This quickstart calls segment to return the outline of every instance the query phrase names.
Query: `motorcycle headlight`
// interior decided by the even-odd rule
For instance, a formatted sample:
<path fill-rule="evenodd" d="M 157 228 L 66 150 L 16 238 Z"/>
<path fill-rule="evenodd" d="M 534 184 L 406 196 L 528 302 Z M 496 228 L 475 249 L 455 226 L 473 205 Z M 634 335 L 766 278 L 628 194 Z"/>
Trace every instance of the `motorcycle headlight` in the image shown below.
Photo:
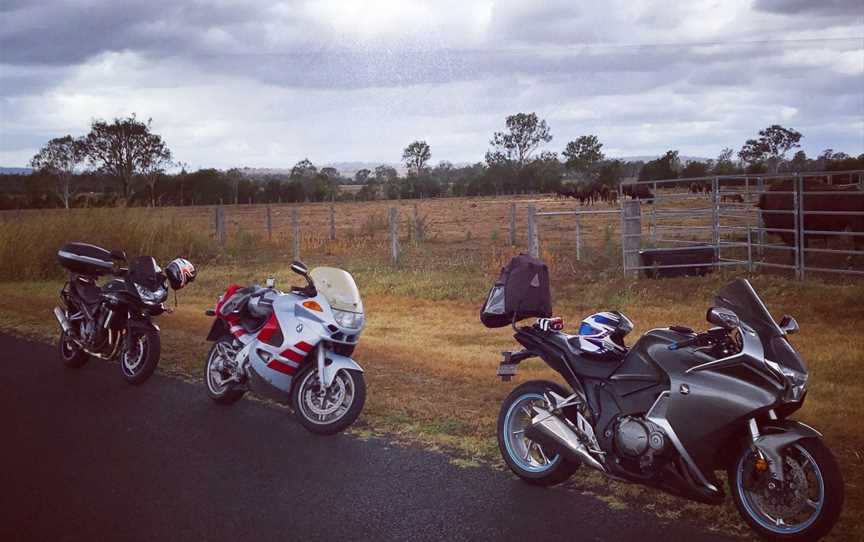
<path fill-rule="evenodd" d="M 137 283 L 133 283 L 140 298 L 145 304 L 152 305 L 156 305 L 163 302 L 167 297 L 167 291 L 163 284 L 153 290 L 144 287 Z"/>
<path fill-rule="evenodd" d="M 766 359 L 764 362 L 776 372 L 783 376 L 789 385 L 791 392 L 791 399 L 796 400 L 800 399 L 806 389 L 809 374 L 800 372 Z"/>
<path fill-rule="evenodd" d="M 359 313 L 337 310 L 334 309 L 333 312 L 335 320 L 340 327 L 351 329 L 360 329 L 363 325 L 364 317 L 363 313 Z"/>

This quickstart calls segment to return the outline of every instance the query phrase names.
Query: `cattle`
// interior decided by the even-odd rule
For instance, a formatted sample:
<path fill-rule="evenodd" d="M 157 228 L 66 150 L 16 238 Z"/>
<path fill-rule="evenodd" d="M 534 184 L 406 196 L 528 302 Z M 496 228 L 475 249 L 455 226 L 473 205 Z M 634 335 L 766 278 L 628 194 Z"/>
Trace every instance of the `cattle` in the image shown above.
<path fill-rule="evenodd" d="M 616 190 L 611 189 L 607 186 L 596 183 L 590 184 L 578 183 L 568 183 L 563 185 L 556 190 L 556 195 L 560 197 L 571 197 L 579 200 L 582 205 L 592 205 L 598 201 L 609 202 L 611 205 L 617 203 L 618 194 Z"/>
<path fill-rule="evenodd" d="M 724 194 L 721 198 L 721 202 L 732 202 L 743 203 L 745 198 L 740 194 Z"/>
<path fill-rule="evenodd" d="M 803 199 L 805 212 L 823 211 L 836 212 L 864 213 L 864 192 L 856 187 L 841 187 L 824 184 L 815 180 L 805 180 Z M 772 186 L 765 192 L 761 194 L 757 206 L 762 212 L 762 218 L 765 228 L 771 229 L 796 230 L 796 217 L 795 213 L 777 211 L 794 211 L 794 186 L 790 180 Z M 864 234 L 864 214 L 804 214 L 804 229 L 814 231 L 837 232 L 847 231 Z M 779 236 L 786 245 L 794 246 L 796 238 L 793 231 L 771 232 Z M 855 250 L 864 250 L 864 236 L 853 236 Z M 804 234 L 804 247 L 815 237 L 823 237 L 827 240 L 828 235 Z M 833 192 L 811 194 L 807 192 Z"/>
<path fill-rule="evenodd" d="M 646 200 L 647 203 L 653 203 L 654 195 L 647 185 L 632 183 L 630 184 L 622 184 L 622 188 L 623 194 L 632 198 L 633 199 Z"/>

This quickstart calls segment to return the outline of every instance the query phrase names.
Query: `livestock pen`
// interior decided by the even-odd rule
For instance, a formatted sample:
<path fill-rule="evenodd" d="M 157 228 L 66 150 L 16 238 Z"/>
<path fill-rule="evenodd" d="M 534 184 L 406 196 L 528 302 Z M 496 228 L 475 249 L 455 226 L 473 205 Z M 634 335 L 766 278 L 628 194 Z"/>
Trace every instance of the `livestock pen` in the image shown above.
<path fill-rule="evenodd" d="M 624 273 L 640 273 L 650 276 L 666 276 L 680 274 L 704 274 L 722 267 L 742 267 L 752 271 L 771 269 L 789 271 L 801 280 L 812 273 L 835 273 L 864 275 L 864 171 L 855 171 L 722 176 L 641 181 L 622 186 L 618 208 L 611 210 L 528 208 L 528 249 L 533 254 L 539 254 L 542 246 L 555 246 L 559 251 L 568 247 L 579 261 L 586 245 L 592 245 L 591 232 L 586 236 L 585 222 L 594 224 L 593 245 L 599 244 L 596 225 L 603 224 L 605 244 L 610 239 L 609 228 L 615 227 L 622 257 L 621 268 Z M 572 242 L 562 244 L 560 231 L 572 230 Z M 816 239 L 825 241 L 822 247 L 813 246 Z M 555 218 L 556 222 L 539 220 L 545 217 Z"/>

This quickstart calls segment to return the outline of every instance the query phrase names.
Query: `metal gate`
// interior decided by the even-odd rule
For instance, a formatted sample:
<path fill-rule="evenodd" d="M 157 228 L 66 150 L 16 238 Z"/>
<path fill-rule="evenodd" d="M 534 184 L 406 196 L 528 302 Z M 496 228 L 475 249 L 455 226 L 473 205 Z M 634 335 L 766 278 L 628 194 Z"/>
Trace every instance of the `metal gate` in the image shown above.
<path fill-rule="evenodd" d="M 742 267 L 752 271 L 773 269 L 790 271 L 799 280 L 817 272 L 864 275 L 864 169 L 855 171 L 723 176 L 634 182 L 622 186 L 617 210 L 545 211 L 529 208 L 529 253 L 539 255 L 538 217 L 572 217 L 576 260 L 581 259 L 583 248 L 581 223 L 589 217 L 605 215 L 619 227 L 623 272 L 650 275 L 674 274 L 683 272 L 703 274 L 722 267 Z"/>

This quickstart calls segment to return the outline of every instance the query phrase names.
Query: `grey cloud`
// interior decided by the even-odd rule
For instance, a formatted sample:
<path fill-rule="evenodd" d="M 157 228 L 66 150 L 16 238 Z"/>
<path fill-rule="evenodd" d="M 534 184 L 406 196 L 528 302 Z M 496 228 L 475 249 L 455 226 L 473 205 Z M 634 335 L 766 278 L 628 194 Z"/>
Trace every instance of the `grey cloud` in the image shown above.
<path fill-rule="evenodd" d="M 756 0 L 753 7 L 757 10 L 778 14 L 793 15 L 802 14 L 832 16 L 851 16 L 860 18 L 864 17 L 864 4 L 859 0 Z"/>
<path fill-rule="evenodd" d="M 86 119 L 134 111 L 169 124 L 171 140 L 190 163 L 229 165 L 255 160 L 280 160 L 260 151 L 271 143 L 311 157 L 343 153 L 345 158 L 397 160 L 401 140 L 422 135 L 432 143 L 436 159 L 478 160 L 492 131 L 500 128 L 505 114 L 532 109 L 548 119 L 556 138 L 552 150 L 582 133 L 608 134 L 607 145 L 635 155 L 662 150 L 644 147 L 717 148 L 751 137 L 768 122 L 786 123 L 802 131 L 817 130 L 821 141 L 835 134 L 834 148 L 861 153 L 862 142 L 848 129 L 864 117 L 864 75 L 845 66 L 840 74 L 830 64 L 836 53 L 861 52 L 861 43 L 782 42 L 687 45 L 680 28 L 684 15 L 679 11 L 633 3 L 632 9 L 605 8 L 567 1 L 495 3 L 488 27 L 469 40 L 453 29 L 433 30 L 425 41 L 412 34 L 392 36 L 383 33 L 366 42 L 304 11 L 313 3 L 275 10 L 264 1 L 245 4 L 222 2 L 210 5 L 159 0 L 143 3 L 86 2 L 87 10 L 70 4 L 5 1 L 0 26 L 0 151 L 27 149 L 51 135 L 86 129 Z M 787 15 L 778 19 L 775 35 L 818 27 L 848 31 L 848 20 L 823 19 L 843 10 L 835 6 L 811 14 L 803 3 L 793 8 L 761 1 L 758 8 Z M 77 116 L 53 120 L 69 101 L 78 108 Z M 204 141 L 181 142 L 190 131 L 202 133 Z M 182 121 L 166 118 L 185 109 L 192 110 Z M 302 136 L 285 135 L 302 126 Z M 821 57 L 826 65 L 807 63 Z M 205 127 L 185 127 L 198 121 Z"/>
<path fill-rule="evenodd" d="M 207 6 L 198 3 L 186 4 L 169 0 L 154 0 L 146 2 L 116 2 L 104 1 L 81 5 L 65 2 L 22 2 L 4 13 L 0 25 L 0 61 L 9 64 L 62 64 L 79 63 L 104 52 L 128 50 L 159 53 L 165 55 L 197 47 L 201 32 L 211 28 L 238 26 L 261 15 L 256 9 L 230 9 L 226 6 Z"/>

